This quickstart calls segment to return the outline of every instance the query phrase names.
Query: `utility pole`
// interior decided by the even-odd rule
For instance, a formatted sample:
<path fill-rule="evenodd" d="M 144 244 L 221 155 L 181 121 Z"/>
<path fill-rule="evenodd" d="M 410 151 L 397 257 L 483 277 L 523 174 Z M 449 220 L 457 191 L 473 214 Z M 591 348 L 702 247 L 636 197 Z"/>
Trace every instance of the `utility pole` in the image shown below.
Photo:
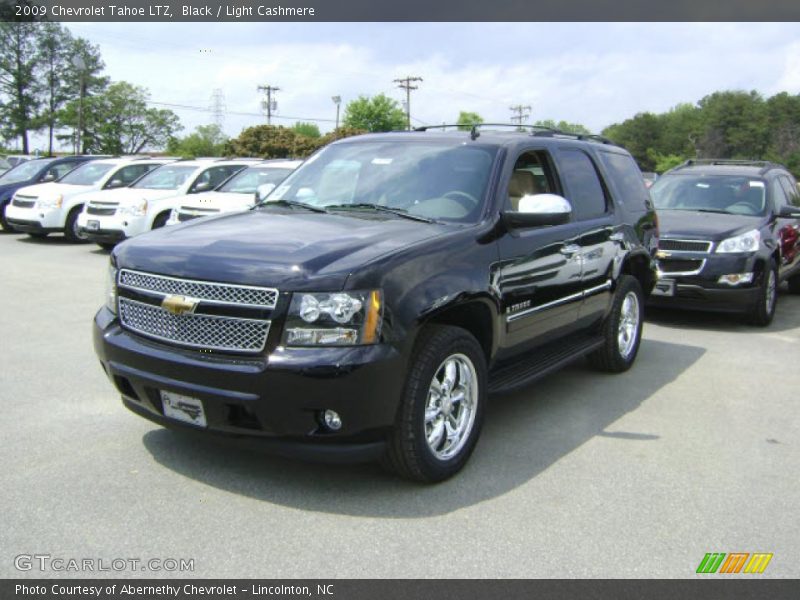
<path fill-rule="evenodd" d="M 411 131 L 410 102 L 410 94 L 411 90 L 415 90 L 419 87 L 411 84 L 414 82 L 421 82 L 424 80 L 420 77 L 412 76 L 407 76 L 403 78 L 393 80 L 393 82 L 397 83 L 399 88 L 406 90 L 406 105 L 407 129 Z"/>
<path fill-rule="evenodd" d="M 332 101 L 336 104 L 336 112 L 335 131 L 339 129 L 340 106 L 341 102 L 341 96 L 337 95 L 332 97 Z"/>
<path fill-rule="evenodd" d="M 221 88 L 214 89 L 210 99 L 211 103 L 209 108 L 212 114 L 212 123 L 217 126 L 221 133 L 223 129 L 226 107 L 224 94 Z"/>
<path fill-rule="evenodd" d="M 518 129 L 521 131 L 523 130 L 522 125 L 523 122 L 527 121 L 528 118 L 532 109 L 530 105 L 514 105 L 509 108 L 512 113 L 516 113 L 511 117 L 512 122 L 516 123 L 518 125 Z"/>
<path fill-rule="evenodd" d="M 260 85 L 257 89 L 262 92 L 265 92 L 267 96 L 267 100 L 261 104 L 266 108 L 267 114 L 267 124 L 271 125 L 272 112 L 276 110 L 277 106 L 277 102 L 272 99 L 272 95 L 281 88 L 269 85 Z"/>

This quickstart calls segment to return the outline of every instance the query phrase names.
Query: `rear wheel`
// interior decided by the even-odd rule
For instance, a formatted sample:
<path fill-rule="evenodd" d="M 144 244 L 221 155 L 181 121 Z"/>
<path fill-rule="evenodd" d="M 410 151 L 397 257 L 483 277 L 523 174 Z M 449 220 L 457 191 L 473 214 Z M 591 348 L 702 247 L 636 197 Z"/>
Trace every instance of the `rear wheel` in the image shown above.
<path fill-rule="evenodd" d="M 622 372 L 630 368 L 636 357 L 640 344 L 643 320 L 642 310 L 644 305 L 642 288 L 639 282 L 635 277 L 628 275 L 622 275 L 619 280 L 612 304 L 611 310 L 601 326 L 601 332 L 604 338 L 604 343 L 602 347 L 591 353 L 588 357 L 592 365 L 601 370 L 609 372 Z"/>
<path fill-rule="evenodd" d="M 80 230 L 78 223 L 78 218 L 83 208 L 82 205 L 73 208 L 69 213 L 66 220 L 64 232 L 65 238 L 69 241 L 75 243 L 86 241 L 84 234 Z"/>
<path fill-rule="evenodd" d="M 482 424 L 487 381 L 486 360 L 482 349 L 475 338 L 464 329 L 448 326 L 431 326 L 422 331 L 416 345 L 393 432 L 390 437 L 384 462 L 397 473 L 406 478 L 422 482 L 438 482 L 451 477 L 465 465 L 477 442 Z"/>
<path fill-rule="evenodd" d="M 774 316 L 777 300 L 778 276 L 777 271 L 777 267 L 774 261 L 770 261 L 765 270 L 762 277 L 762 281 L 755 304 L 751 307 L 748 317 L 751 324 L 758 326 L 768 326 L 772 321 Z"/>

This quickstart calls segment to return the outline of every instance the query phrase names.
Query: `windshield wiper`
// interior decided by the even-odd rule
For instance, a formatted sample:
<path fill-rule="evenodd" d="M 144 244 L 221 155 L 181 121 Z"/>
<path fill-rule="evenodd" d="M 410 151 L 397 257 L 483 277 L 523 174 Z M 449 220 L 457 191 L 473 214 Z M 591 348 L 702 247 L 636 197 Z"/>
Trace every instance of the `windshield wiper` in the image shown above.
<path fill-rule="evenodd" d="M 281 200 L 264 201 L 255 205 L 254 208 L 260 208 L 272 205 L 294 207 L 302 208 L 317 213 L 327 213 L 328 211 L 324 208 L 301 202 L 281 199 Z"/>
<path fill-rule="evenodd" d="M 365 209 L 386 212 L 411 220 L 429 223 L 434 223 L 433 219 L 409 213 L 406 209 L 397 208 L 369 203 L 355 203 L 351 204 L 327 205 L 327 209 L 343 210 L 352 209 Z"/>

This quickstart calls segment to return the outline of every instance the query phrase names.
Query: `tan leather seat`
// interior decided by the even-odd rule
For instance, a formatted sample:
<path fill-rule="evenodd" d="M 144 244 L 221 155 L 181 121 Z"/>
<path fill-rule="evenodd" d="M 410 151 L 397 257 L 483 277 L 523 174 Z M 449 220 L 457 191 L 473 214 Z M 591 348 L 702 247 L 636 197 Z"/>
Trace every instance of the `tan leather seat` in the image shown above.
<path fill-rule="evenodd" d="M 517 211 L 520 199 L 524 196 L 541 193 L 537 181 L 531 172 L 526 170 L 515 170 L 512 174 L 509 185 L 509 202 L 513 211 Z"/>

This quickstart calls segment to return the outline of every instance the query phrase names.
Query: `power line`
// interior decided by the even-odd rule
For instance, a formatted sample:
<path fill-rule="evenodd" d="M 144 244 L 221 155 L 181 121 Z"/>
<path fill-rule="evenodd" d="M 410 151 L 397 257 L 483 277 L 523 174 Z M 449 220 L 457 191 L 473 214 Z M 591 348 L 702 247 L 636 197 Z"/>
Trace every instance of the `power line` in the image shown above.
<path fill-rule="evenodd" d="M 206 107 L 156 101 L 148 101 L 148 105 L 161 106 L 176 109 L 207 113 L 212 112 L 212 108 Z M 336 119 L 326 118 L 319 118 L 298 116 L 284 115 L 280 116 L 273 114 L 272 119 L 294 120 L 298 120 L 316 122 L 325 122 L 334 123 Z M 264 117 L 263 113 L 235 111 L 224 110 L 224 115 L 237 116 Z"/>
<path fill-rule="evenodd" d="M 262 92 L 266 92 L 267 99 L 263 104 L 267 112 L 267 124 L 270 125 L 272 117 L 272 112 L 277 110 L 277 101 L 273 100 L 272 97 L 273 93 L 280 91 L 280 87 L 273 86 L 269 85 L 259 85 L 257 89 Z"/>
<path fill-rule="evenodd" d="M 411 130 L 411 115 L 410 94 L 411 90 L 415 90 L 419 87 L 412 85 L 412 82 L 423 81 L 422 77 L 412 76 L 406 76 L 405 78 L 395 79 L 394 83 L 398 83 L 397 87 L 406 91 L 406 107 L 407 129 Z"/>
<path fill-rule="evenodd" d="M 517 123 L 520 129 L 522 124 L 529 118 L 532 109 L 530 105 L 513 105 L 508 109 L 513 113 L 511 119 L 512 122 Z"/>

